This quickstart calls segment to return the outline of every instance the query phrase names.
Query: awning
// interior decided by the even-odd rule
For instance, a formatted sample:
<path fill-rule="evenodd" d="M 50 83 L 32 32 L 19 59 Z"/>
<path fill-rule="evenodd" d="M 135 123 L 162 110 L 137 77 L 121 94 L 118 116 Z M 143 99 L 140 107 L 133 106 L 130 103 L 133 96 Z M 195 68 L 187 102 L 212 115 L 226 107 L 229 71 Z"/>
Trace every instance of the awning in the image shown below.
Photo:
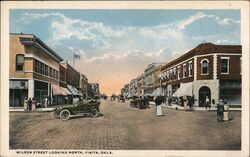
<path fill-rule="evenodd" d="M 192 96 L 193 94 L 192 89 L 193 89 L 192 85 L 193 87 L 193 82 L 189 82 L 191 83 L 185 83 L 181 84 L 180 88 L 178 89 L 177 90 L 173 95 L 175 97 L 188 96 Z"/>
<path fill-rule="evenodd" d="M 68 95 L 72 95 L 72 93 L 66 88 L 60 87 L 63 91 L 64 89 L 64 92 Z"/>
<path fill-rule="evenodd" d="M 151 95 L 152 96 L 158 96 L 162 95 L 161 92 L 161 88 L 156 88 L 158 89 L 155 89 Z"/>
<path fill-rule="evenodd" d="M 70 85 L 67 85 L 68 90 L 74 95 L 80 95 L 77 89 L 74 87 Z"/>
<path fill-rule="evenodd" d="M 61 87 L 54 85 L 52 85 L 53 93 L 53 95 L 62 95 L 66 96 L 67 94 Z"/>

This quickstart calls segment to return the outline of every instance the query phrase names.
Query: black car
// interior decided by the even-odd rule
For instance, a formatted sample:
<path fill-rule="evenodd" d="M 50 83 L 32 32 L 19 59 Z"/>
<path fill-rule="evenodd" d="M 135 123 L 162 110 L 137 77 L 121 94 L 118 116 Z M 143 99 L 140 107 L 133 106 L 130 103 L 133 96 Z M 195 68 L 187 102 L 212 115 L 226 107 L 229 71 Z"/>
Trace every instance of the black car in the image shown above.
<path fill-rule="evenodd" d="M 71 117 L 78 116 L 86 116 L 97 117 L 100 111 L 99 112 L 100 101 L 92 100 L 90 101 L 86 101 L 75 104 L 67 104 L 61 105 L 55 109 L 54 113 L 57 118 L 59 116 L 62 120 L 66 121 L 67 120 Z"/>

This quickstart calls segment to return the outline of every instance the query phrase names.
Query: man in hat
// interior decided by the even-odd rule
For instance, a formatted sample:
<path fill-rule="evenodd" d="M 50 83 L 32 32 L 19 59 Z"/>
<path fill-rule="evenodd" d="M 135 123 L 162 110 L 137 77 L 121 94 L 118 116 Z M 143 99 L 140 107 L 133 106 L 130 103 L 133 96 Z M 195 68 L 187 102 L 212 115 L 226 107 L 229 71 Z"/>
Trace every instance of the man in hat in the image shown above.
<path fill-rule="evenodd" d="M 218 101 L 220 102 L 217 104 L 217 115 L 218 121 L 219 121 L 223 122 L 223 118 L 224 106 L 223 100 L 222 99 Z"/>

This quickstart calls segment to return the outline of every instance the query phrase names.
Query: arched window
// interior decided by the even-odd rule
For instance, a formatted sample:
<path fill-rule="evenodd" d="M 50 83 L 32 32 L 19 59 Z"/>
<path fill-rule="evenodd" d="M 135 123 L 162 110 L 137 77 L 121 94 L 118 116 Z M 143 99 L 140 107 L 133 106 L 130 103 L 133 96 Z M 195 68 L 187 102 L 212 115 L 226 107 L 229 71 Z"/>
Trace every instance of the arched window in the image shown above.
<path fill-rule="evenodd" d="M 17 54 L 16 57 L 16 71 L 23 71 L 24 69 L 24 55 L 22 54 Z"/>
<path fill-rule="evenodd" d="M 207 59 L 203 59 L 201 62 L 201 74 L 208 74 L 209 72 L 209 61 Z"/>

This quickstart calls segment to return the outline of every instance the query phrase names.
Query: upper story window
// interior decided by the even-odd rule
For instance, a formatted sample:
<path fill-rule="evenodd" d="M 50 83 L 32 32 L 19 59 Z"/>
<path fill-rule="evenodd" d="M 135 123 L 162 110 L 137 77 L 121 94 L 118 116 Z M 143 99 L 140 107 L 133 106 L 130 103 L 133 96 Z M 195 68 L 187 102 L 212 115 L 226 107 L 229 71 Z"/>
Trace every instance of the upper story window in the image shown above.
<path fill-rule="evenodd" d="M 189 69 L 188 67 L 189 71 L 189 76 L 190 78 L 193 74 L 193 65 L 191 61 L 189 64 Z"/>
<path fill-rule="evenodd" d="M 176 79 L 180 79 L 180 67 L 178 67 L 178 71 L 177 72 L 178 78 Z"/>
<path fill-rule="evenodd" d="M 229 74 L 229 57 L 221 57 L 221 74 Z"/>
<path fill-rule="evenodd" d="M 176 68 L 174 68 L 173 71 L 173 79 L 176 79 Z"/>
<path fill-rule="evenodd" d="M 201 74 L 203 75 L 207 75 L 209 72 L 209 61 L 207 59 L 203 59 L 201 62 Z"/>
<path fill-rule="evenodd" d="M 183 64 L 183 78 L 186 78 L 187 77 L 187 73 L 186 64 Z"/>
<path fill-rule="evenodd" d="M 16 71 L 23 71 L 24 69 L 24 55 L 22 54 L 17 54 L 16 57 Z"/>

